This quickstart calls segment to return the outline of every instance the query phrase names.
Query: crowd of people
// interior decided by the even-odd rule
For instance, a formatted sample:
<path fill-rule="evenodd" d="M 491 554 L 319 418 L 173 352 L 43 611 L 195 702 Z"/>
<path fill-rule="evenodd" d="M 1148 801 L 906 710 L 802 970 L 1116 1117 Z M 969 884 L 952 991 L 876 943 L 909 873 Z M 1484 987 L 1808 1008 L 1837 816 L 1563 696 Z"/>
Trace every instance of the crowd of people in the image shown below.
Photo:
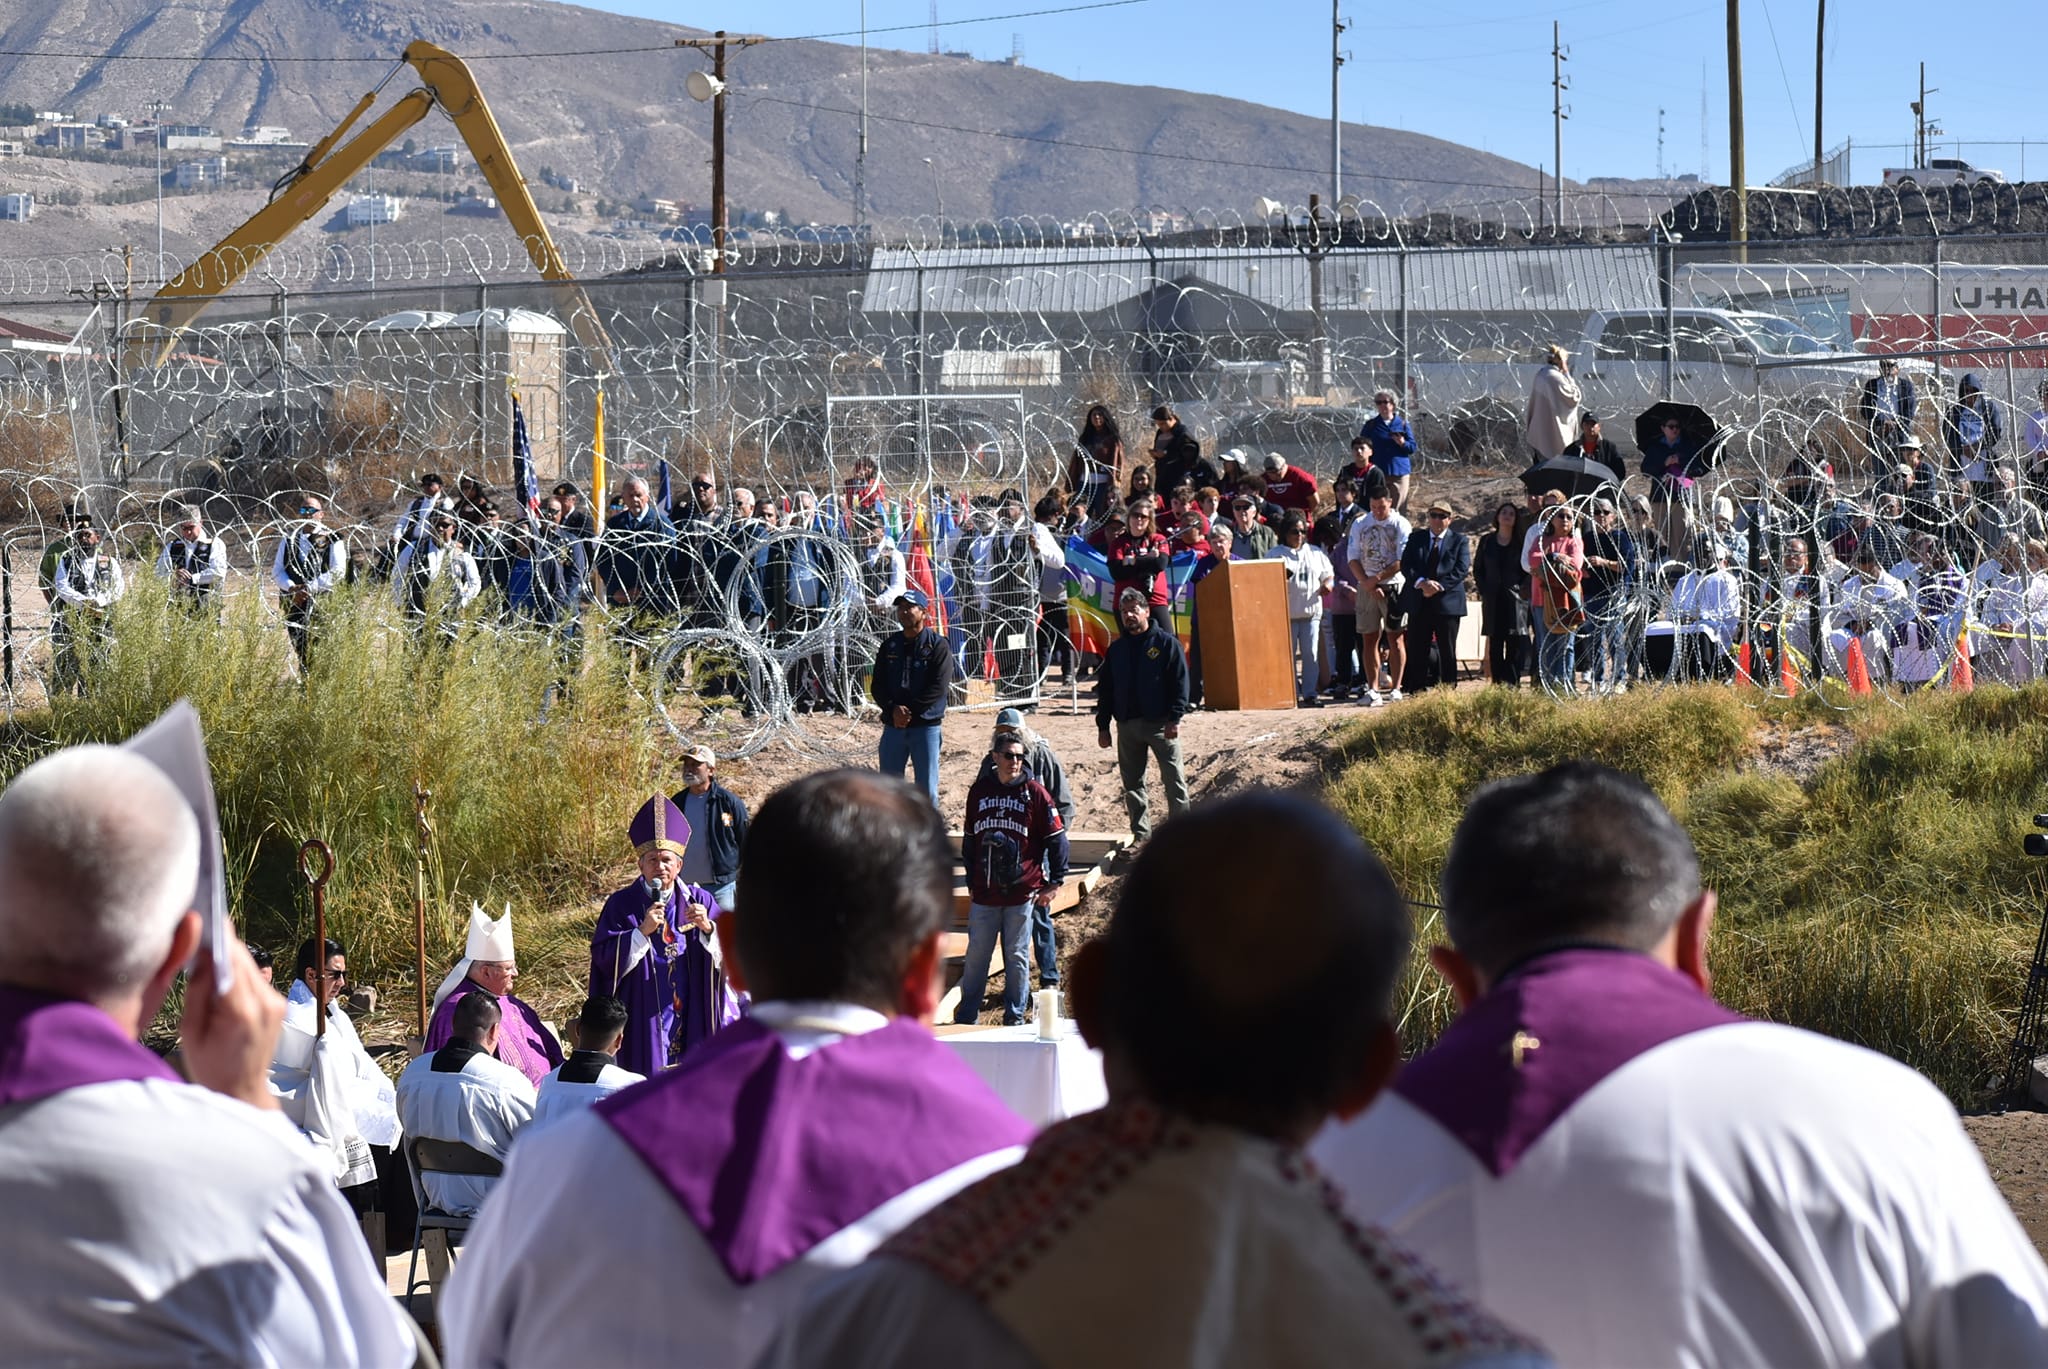
<path fill-rule="evenodd" d="M 413 1364 L 420 1341 L 354 1223 L 347 1185 L 363 1175 L 300 1124 L 324 1056 L 343 1063 L 336 1099 L 388 1141 L 468 1147 L 486 1162 L 421 1172 L 429 1212 L 470 1221 L 436 1287 L 437 1338 L 449 1364 L 1068 1365 L 2023 1365 L 2048 1361 L 2048 1273 L 1945 1100 L 1922 1076 L 1869 1050 L 1735 1014 L 1712 999 L 1708 948 L 1716 901 L 1684 831 L 1641 781 L 1578 761 L 1485 786 L 1470 799 L 1441 873 L 1444 942 L 1428 952 L 1460 1010 L 1436 1044 L 1401 1061 L 1395 1010 L 1414 931 L 1406 903 L 1377 857 L 1331 811 L 1300 797 L 1255 791 L 1168 818 L 1131 864 L 1104 935 L 1074 953 L 1064 989 L 1081 1034 L 1103 1054 L 1108 1105 L 1033 1131 L 929 1027 L 943 990 L 941 938 L 953 920 L 953 843 L 924 793 L 875 771 L 820 771 L 782 787 L 743 823 L 735 898 L 720 908 L 687 876 L 711 785 L 649 800 L 628 831 L 641 876 L 606 903 L 568 1053 L 516 994 L 511 920 L 476 909 L 423 1050 L 392 1084 L 368 1066 L 337 997 L 348 959 L 338 942 L 307 942 L 283 996 L 244 946 L 202 944 L 198 821 L 167 775 L 133 752 L 83 745 L 38 761 L 0 793 L 0 1235 L 8 1356 L 27 1362 Z M 1011 989 L 1023 984 L 1035 913 L 1065 876 L 1061 769 L 1019 715 L 999 718 L 967 811 L 966 857 L 977 925 L 1001 934 Z M 187 967 L 175 1059 L 138 1043 Z M 738 1005 L 695 1031 L 699 991 Z"/>

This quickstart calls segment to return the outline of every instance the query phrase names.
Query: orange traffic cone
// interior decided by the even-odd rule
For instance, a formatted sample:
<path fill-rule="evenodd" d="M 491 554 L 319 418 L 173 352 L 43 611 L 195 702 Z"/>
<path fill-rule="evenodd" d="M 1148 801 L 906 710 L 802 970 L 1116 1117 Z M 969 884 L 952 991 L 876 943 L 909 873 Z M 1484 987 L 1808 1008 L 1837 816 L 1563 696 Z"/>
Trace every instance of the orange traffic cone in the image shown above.
<path fill-rule="evenodd" d="M 1785 694 L 1789 697 L 1794 696 L 1798 693 L 1800 685 L 1798 670 L 1791 649 L 1781 643 L 1779 650 L 1780 682 Z"/>
<path fill-rule="evenodd" d="M 1852 695 L 1867 696 L 1873 692 L 1864 652 L 1859 638 L 1851 634 L 1848 641 L 1845 656 L 1845 670 L 1849 691 Z"/>
<path fill-rule="evenodd" d="M 1739 644 L 1737 656 L 1737 677 L 1738 683 L 1752 685 L 1756 683 L 1752 670 L 1752 646 L 1747 640 Z"/>
<path fill-rule="evenodd" d="M 1964 693 L 1972 692 L 1974 687 L 1974 676 L 1967 648 L 1967 634 L 1959 635 L 1956 646 L 1956 658 L 1952 678 L 1952 688 L 1955 692 Z"/>

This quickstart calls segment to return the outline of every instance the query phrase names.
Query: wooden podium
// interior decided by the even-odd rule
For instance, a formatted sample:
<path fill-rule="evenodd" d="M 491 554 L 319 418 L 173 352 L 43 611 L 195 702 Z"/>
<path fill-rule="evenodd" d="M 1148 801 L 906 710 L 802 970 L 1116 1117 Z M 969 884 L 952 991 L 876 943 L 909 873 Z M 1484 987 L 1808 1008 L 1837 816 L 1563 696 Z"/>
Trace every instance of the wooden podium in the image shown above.
<path fill-rule="evenodd" d="M 1204 698 L 1216 710 L 1276 709 L 1293 707 L 1296 697 L 1285 574 L 1280 562 L 1272 560 L 1232 561 L 1216 568 L 1195 586 L 1195 627 L 1201 651 Z"/>

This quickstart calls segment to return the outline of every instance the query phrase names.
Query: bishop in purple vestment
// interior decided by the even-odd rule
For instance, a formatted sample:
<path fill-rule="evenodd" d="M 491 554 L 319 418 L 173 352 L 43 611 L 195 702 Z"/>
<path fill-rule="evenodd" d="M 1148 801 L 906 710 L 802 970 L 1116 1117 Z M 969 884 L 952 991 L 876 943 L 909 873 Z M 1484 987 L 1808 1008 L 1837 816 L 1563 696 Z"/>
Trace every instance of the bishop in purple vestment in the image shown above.
<path fill-rule="evenodd" d="M 639 861 L 640 878 L 608 897 L 593 934 L 589 994 L 615 996 L 627 1006 L 628 1022 L 617 1064 L 645 1076 L 680 1061 L 688 1051 L 740 1016 L 740 1002 L 727 986 L 713 922 L 720 910 L 708 891 L 680 880 L 682 857 L 690 839 L 690 828 L 679 808 L 666 795 L 655 795 L 636 815 L 628 831 Z"/>
<path fill-rule="evenodd" d="M 424 1044 L 425 1053 L 433 1053 L 451 1042 L 456 1005 L 471 992 L 486 992 L 498 1000 L 502 1016 L 495 1058 L 519 1070 L 538 1087 L 539 1081 L 565 1061 L 561 1046 L 533 1008 L 511 992 L 519 973 L 513 949 L 510 908 L 495 921 L 473 904 L 464 955 L 437 990 Z"/>

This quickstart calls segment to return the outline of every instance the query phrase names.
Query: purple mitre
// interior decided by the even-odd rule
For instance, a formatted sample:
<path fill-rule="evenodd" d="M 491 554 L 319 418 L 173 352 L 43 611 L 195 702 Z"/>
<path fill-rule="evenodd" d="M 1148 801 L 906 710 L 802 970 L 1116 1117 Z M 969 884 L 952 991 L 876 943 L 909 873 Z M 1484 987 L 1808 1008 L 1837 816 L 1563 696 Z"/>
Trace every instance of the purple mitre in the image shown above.
<path fill-rule="evenodd" d="M 637 854 L 644 855 L 651 851 L 668 850 L 680 855 L 684 853 L 691 836 L 691 829 L 680 808 L 666 795 L 657 793 L 636 813 L 629 827 L 629 839 Z"/>

